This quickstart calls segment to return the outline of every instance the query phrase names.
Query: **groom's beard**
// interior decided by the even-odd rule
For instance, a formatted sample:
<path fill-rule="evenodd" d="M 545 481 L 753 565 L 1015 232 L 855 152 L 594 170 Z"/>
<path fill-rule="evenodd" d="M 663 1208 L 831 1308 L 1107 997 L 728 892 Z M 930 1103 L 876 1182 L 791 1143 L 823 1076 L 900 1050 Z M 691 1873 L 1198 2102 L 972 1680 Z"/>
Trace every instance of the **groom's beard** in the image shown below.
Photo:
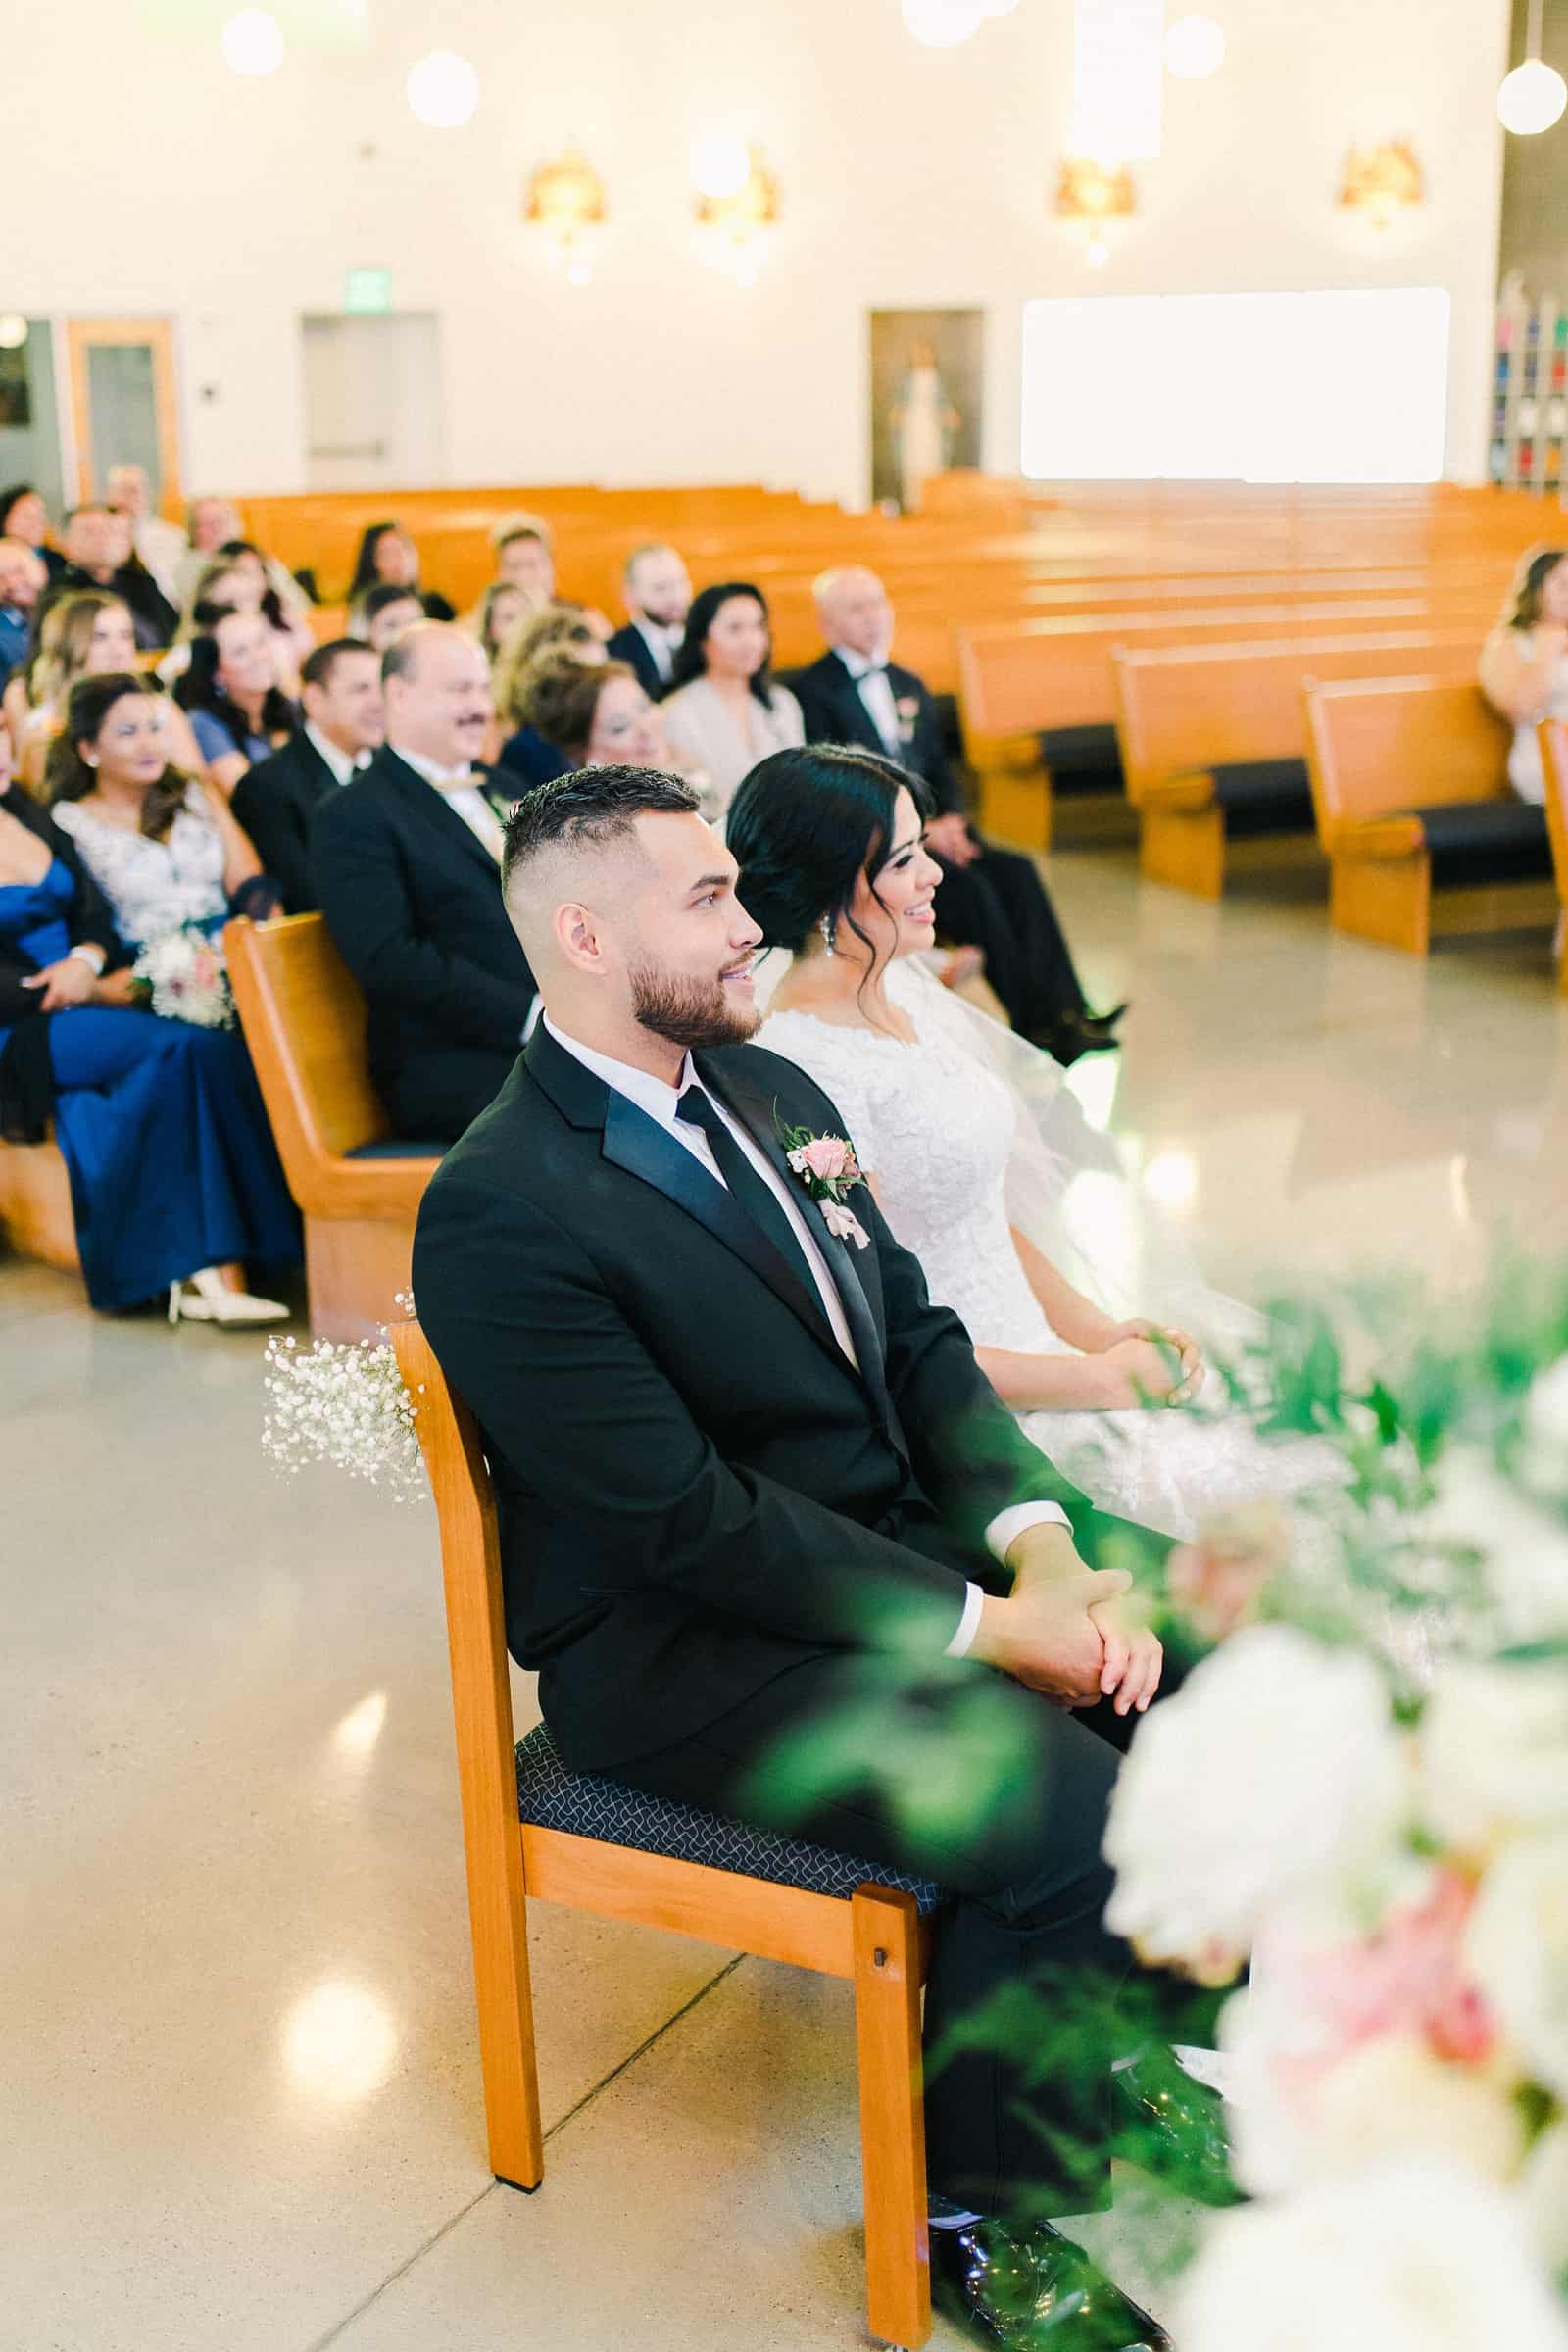
<path fill-rule="evenodd" d="M 760 1024 L 761 1013 L 752 1003 L 732 1004 L 720 979 L 703 984 L 645 967 L 631 971 L 633 1016 L 642 1027 L 686 1051 L 748 1042 Z"/>

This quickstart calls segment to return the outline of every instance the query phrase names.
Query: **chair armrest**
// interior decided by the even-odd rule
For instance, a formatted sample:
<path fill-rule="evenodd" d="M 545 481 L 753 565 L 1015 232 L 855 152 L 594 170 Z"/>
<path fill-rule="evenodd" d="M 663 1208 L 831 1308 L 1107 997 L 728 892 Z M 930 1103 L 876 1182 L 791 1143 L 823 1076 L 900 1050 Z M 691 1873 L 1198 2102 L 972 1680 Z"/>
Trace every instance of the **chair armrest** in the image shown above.
<path fill-rule="evenodd" d="M 1330 855 L 1370 860 L 1395 859 L 1419 854 L 1425 849 L 1425 833 L 1419 818 L 1412 815 L 1396 814 L 1388 817 L 1342 821 L 1335 831 L 1330 847 Z"/>
<path fill-rule="evenodd" d="M 414 1219 L 429 1180 L 440 1163 L 434 1156 L 397 1160 L 329 1158 L 314 1161 L 298 1184 L 290 1184 L 303 1214 L 325 1219 L 367 1219 L 399 1222 Z"/>
<path fill-rule="evenodd" d="M 1136 797 L 1142 808 L 1155 808 L 1164 812 L 1197 812 L 1211 807 L 1216 800 L 1216 787 L 1213 772 L 1205 770 L 1194 770 L 1160 777 L 1144 785 Z"/>

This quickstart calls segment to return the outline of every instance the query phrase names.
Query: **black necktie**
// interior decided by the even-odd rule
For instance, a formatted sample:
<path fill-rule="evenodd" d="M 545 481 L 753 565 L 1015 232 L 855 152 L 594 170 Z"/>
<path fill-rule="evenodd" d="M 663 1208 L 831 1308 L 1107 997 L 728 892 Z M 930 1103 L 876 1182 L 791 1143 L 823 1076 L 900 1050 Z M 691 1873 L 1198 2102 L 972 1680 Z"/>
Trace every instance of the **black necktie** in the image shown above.
<path fill-rule="evenodd" d="M 820 1303 L 820 1293 L 797 1235 L 778 1198 L 757 1170 L 727 1125 L 712 1099 L 698 1082 L 689 1083 L 677 1101 L 676 1118 L 698 1127 L 706 1134 L 716 1165 L 735 1202 L 769 1241 L 814 1303 Z"/>

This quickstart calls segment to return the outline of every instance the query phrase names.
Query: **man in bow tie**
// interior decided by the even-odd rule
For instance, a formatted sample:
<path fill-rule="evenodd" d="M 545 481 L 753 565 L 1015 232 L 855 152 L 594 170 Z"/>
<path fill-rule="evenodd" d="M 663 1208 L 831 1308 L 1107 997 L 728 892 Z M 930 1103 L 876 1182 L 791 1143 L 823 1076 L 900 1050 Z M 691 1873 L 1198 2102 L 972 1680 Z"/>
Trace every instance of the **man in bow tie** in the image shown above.
<path fill-rule="evenodd" d="M 787 680 L 801 705 L 808 741 L 858 745 L 890 758 L 921 779 L 933 812 L 926 826 L 925 845 L 945 869 L 936 902 L 938 923 L 948 939 L 983 950 L 989 978 L 1014 1028 L 1067 1063 L 1086 1052 L 1114 1048 L 1121 1004 L 1102 1016 L 1091 1011 L 1055 913 L 1033 859 L 982 840 L 964 812 L 962 790 L 944 746 L 932 697 L 920 676 L 890 662 L 895 613 L 881 581 L 866 568 L 845 567 L 822 574 L 813 587 L 818 622 L 829 650 L 814 663 Z"/>
<path fill-rule="evenodd" d="M 455 1139 L 490 1102 L 515 1059 L 536 1002 L 533 977 L 502 902 L 499 880 L 507 793 L 497 791 L 478 759 L 494 708 L 482 650 L 452 625 L 423 620 L 403 631 L 381 657 L 386 742 L 361 773 L 318 802 L 311 819 L 310 861 L 332 938 L 367 997 L 369 1071 L 400 1138 L 439 1145 Z"/>
<path fill-rule="evenodd" d="M 832 1102 L 790 1061 L 756 1047 L 751 959 L 760 935 L 736 897 L 736 860 L 703 821 L 691 787 L 658 771 L 608 765 L 535 787 L 507 825 L 504 896 L 540 988 L 543 1015 L 498 1098 L 443 1160 L 423 1199 L 413 1257 L 421 1320 L 449 1380 L 479 1420 L 498 1501 L 508 1638 L 569 1767 L 774 1828 L 942 1885 L 954 1899 L 936 1920 L 925 2033 L 935 2042 L 991 1996 L 1060 1968 L 1121 1978 L 1136 1964 L 1102 1920 L 1110 1876 L 1100 1849 L 1118 1747 L 1161 1682 L 1160 1645 L 1123 1617 L 1126 1575 L 1092 1565 L 1112 1540 L 1152 1563 L 1163 1542 L 1100 1514 L 1029 1441 L 987 1384 L 958 1319 L 929 1300 L 917 1261 L 896 1243 L 863 1182 L 851 1195 L 864 1246 L 828 1215 L 795 1162 L 846 1171 L 844 1153 L 809 1155 L 800 1139 L 852 1141 Z M 956 2302 L 997 2263 L 1027 2271 L 1031 2299 L 1079 2296 L 1091 2274 L 1043 2222 L 1083 2195 L 1054 2163 L 1053 2131 L 1094 2136 L 1105 2084 L 1033 2083 L 1014 2058 L 970 2048 L 933 2077 L 926 2105 L 933 2218 Z M 948 1799 L 971 1778 L 975 1709 L 992 1710 L 1009 1759 L 1005 1788 L 965 1820 Z M 838 1740 L 833 1785 L 808 1798 L 774 1768 L 778 1749 Z M 1117 2336 L 1062 2331 L 1062 2348 L 1165 2340 L 1101 2278 L 1092 2299 L 1127 2322 Z M 880 1771 L 892 1704 L 895 1750 L 916 1754 L 935 1807 L 902 1802 Z M 1035 2219 L 1023 2237 L 1004 2231 L 997 2217 L 1023 2204 Z"/>
<path fill-rule="evenodd" d="M 664 543 L 649 543 L 635 550 L 628 559 L 623 573 L 623 595 L 630 622 L 611 638 L 606 650 L 609 659 L 628 663 L 651 700 L 660 701 L 670 688 L 675 656 L 682 642 L 694 592 L 686 565 L 676 549 Z"/>
<path fill-rule="evenodd" d="M 268 759 L 251 765 L 238 780 L 231 800 L 235 817 L 254 845 L 266 873 L 279 884 L 288 915 L 313 911 L 319 902 L 310 858 L 310 825 L 316 807 L 365 768 L 385 737 L 379 657 L 368 644 L 342 637 L 316 648 L 301 666 L 301 722 L 289 740 Z"/>

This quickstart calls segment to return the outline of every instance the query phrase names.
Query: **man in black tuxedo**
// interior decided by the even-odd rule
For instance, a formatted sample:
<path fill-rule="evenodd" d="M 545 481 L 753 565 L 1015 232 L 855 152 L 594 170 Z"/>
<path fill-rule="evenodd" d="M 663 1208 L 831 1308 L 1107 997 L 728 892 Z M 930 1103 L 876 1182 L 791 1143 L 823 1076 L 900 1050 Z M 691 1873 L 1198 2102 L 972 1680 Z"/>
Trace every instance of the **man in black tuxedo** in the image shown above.
<path fill-rule="evenodd" d="M 760 934 L 735 898 L 736 861 L 700 819 L 691 788 L 656 771 L 605 766 L 535 787 L 508 823 L 505 897 L 541 989 L 543 1016 L 498 1099 L 445 1158 L 423 1198 L 413 1258 L 420 1317 L 447 1375 L 480 1421 L 499 1504 L 509 1643 L 521 1665 L 538 1670 L 542 1712 L 566 1762 L 662 1795 L 794 1831 L 874 1862 L 937 1879 L 956 1899 L 938 1921 L 925 2020 L 933 2043 L 987 1994 L 1062 1967 L 1127 1975 L 1133 1956 L 1102 1923 L 1110 1876 L 1099 1850 L 1119 1746 L 1161 1680 L 1160 1644 L 1124 1616 L 1125 1574 L 1087 1567 L 1112 1536 L 1153 1563 L 1164 1542 L 1104 1517 L 1029 1443 L 983 1377 L 962 1324 L 928 1299 L 918 1262 L 893 1240 L 866 1186 L 850 1195 L 858 1234 L 837 1235 L 789 1165 L 781 1130 L 843 1137 L 835 1105 L 790 1061 L 745 1043 L 757 1027 L 749 964 Z M 929 2084 L 926 2127 L 941 2270 L 981 2291 L 997 2261 L 1024 2266 L 1049 2300 L 1074 2259 L 1046 2228 L 1013 2239 L 992 2218 L 1024 2196 L 1036 2217 L 1076 2196 L 1034 2125 L 1102 2130 L 1099 2090 L 1057 2082 L 1039 2092 L 990 2050 L 955 2058 Z M 922 1785 L 945 1791 L 967 1779 L 974 1708 L 991 1709 L 1010 1745 L 1005 1789 L 957 1831 L 900 1806 L 877 1767 L 890 1720 L 918 1744 Z M 780 1740 L 810 1733 L 840 1743 L 841 1776 L 808 1801 L 769 1767 Z M 1166 2341 L 1135 2313 L 1124 2340 Z"/>
<path fill-rule="evenodd" d="M 923 780 L 935 812 L 926 828 L 926 846 L 945 868 L 936 903 L 939 923 L 949 938 L 983 950 L 988 977 L 1015 1029 L 1068 1063 L 1085 1052 L 1113 1048 L 1122 1005 L 1102 1016 L 1090 1011 L 1055 913 L 1031 858 L 986 843 L 966 820 L 962 792 L 942 741 L 931 695 L 918 675 L 889 662 L 895 614 L 881 582 L 868 569 L 846 567 L 821 575 L 814 590 L 818 620 L 829 651 L 788 680 L 801 705 L 808 741 L 854 744 L 891 758 Z"/>
<path fill-rule="evenodd" d="M 315 808 L 366 766 L 384 738 L 380 660 L 368 644 L 342 637 L 315 649 L 300 669 L 302 720 L 294 735 L 274 754 L 247 769 L 236 784 L 231 803 L 235 817 L 254 845 L 266 873 L 278 883 L 287 914 L 315 911 L 319 902 L 310 858 L 310 826 Z"/>
<path fill-rule="evenodd" d="M 628 663 L 651 700 L 660 701 L 670 689 L 675 656 L 682 642 L 693 592 L 688 570 L 678 552 L 667 544 L 655 542 L 637 548 L 627 560 L 623 574 L 623 599 L 630 616 L 628 624 L 610 638 L 606 651 L 609 659 Z"/>
<path fill-rule="evenodd" d="M 34 620 L 34 641 L 48 610 L 66 596 L 93 589 L 107 590 L 123 600 L 131 612 L 138 649 L 145 650 L 172 645 L 180 616 L 134 551 L 129 519 L 108 507 L 89 504 L 74 509 L 66 518 L 62 539 L 66 562 L 36 605 Z"/>
<path fill-rule="evenodd" d="M 400 1136 L 443 1143 L 457 1137 L 492 1100 L 514 1061 L 536 1001 L 533 976 L 502 902 L 499 877 L 506 795 L 493 794 L 487 770 L 475 764 L 493 710 L 487 666 L 479 647 L 450 624 L 422 621 L 403 631 L 381 658 L 387 743 L 359 776 L 318 805 L 311 822 L 310 858 L 322 909 L 336 945 L 367 996 L 369 1071 Z"/>

